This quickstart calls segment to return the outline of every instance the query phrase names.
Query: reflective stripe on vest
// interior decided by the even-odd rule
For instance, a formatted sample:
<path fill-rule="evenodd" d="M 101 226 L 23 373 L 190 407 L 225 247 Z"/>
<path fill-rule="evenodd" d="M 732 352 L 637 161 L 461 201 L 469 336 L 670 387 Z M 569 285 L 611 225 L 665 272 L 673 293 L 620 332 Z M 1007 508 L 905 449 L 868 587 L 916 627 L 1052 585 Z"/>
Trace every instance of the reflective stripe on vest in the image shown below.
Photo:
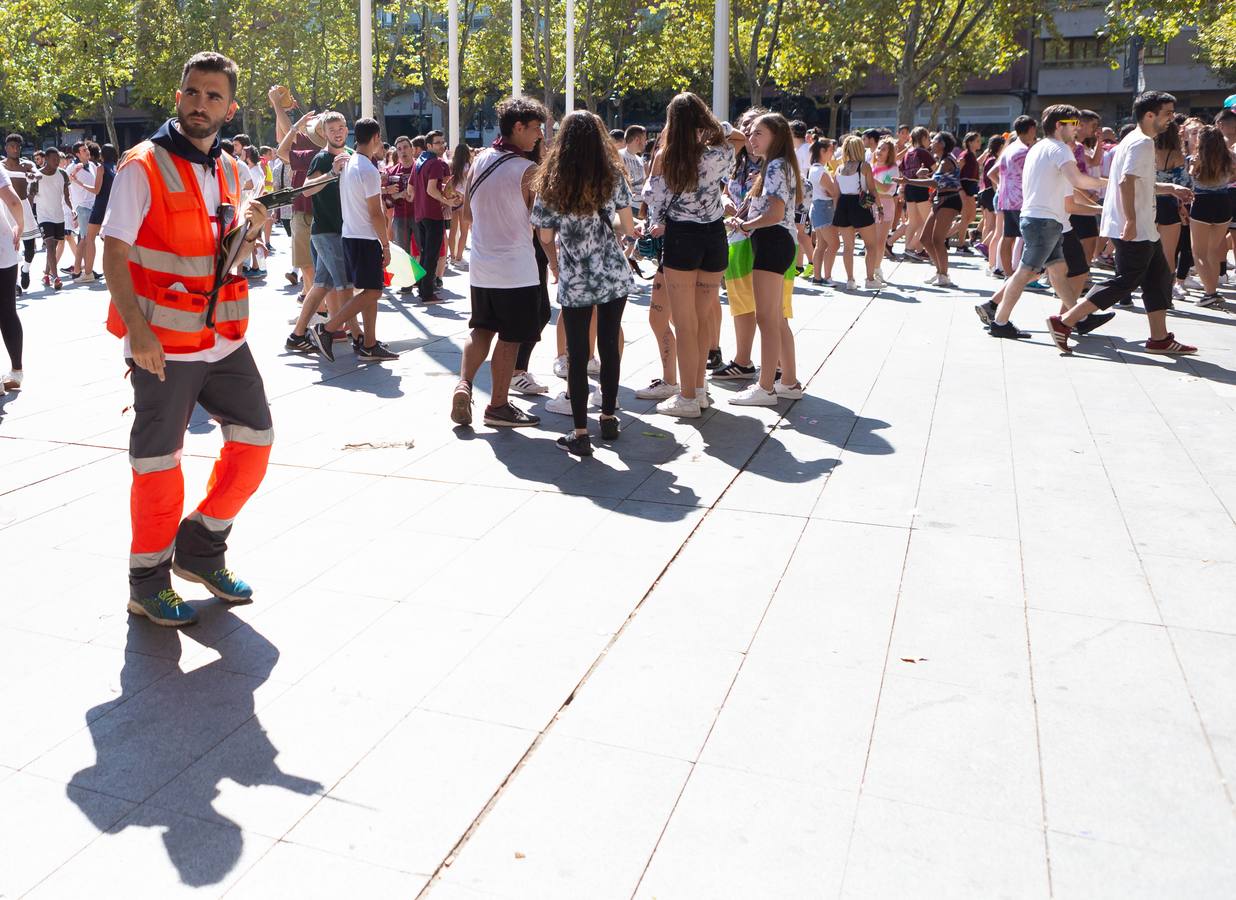
<path fill-rule="evenodd" d="M 151 199 L 149 210 L 129 251 L 129 267 L 137 304 L 167 353 L 193 352 L 213 347 L 218 335 L 232 339 L 244 338 L 248 318 L 247 286 L 243 279 L 227 276 L 219 289 L 213 330 L 206 327 L 206 301 L 214 286 L 218 239 L 212 226 L 217 211 L 207 208 L 193 164 L 148 141 L 131 150 L 121 165 L 141 165 L 149 183 Z M 238 162 L 226 153 L 216 160 L 214 173 L 222 202 L 238 207 L 240 202 L 240 175 Z M 114 306 L 109 311 L 108 330 L 122 337 L 126 330 Z"/>

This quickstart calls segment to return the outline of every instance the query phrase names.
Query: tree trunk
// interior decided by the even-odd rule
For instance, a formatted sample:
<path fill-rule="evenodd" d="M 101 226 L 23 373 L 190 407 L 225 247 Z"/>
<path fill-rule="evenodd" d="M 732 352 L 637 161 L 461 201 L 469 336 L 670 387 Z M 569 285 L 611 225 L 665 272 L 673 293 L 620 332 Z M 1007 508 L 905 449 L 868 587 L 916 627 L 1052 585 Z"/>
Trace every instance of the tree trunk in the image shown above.
<path fill-rule="evenodd" d="M 116 152 L 122 152 L 115 128 L 114 113 L 114 92 L 109 93 L 105 85 L 102 93 L 106 96 L 101 102 L 101 109 L 105 124 L 109 143 L 118 150 Z"/>

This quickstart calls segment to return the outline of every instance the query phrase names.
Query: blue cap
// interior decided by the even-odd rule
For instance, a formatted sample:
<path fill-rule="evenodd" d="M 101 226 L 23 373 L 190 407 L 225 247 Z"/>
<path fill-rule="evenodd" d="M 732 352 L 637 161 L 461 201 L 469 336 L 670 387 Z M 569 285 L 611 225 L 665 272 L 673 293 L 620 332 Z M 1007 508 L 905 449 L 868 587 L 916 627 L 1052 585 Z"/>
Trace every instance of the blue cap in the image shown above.
<path fill-rule="evenodd" d="M 1223 104 L 1224 108 L 1236 108 L 1236 94 L 1228 96 L 1225 100 Z"/>

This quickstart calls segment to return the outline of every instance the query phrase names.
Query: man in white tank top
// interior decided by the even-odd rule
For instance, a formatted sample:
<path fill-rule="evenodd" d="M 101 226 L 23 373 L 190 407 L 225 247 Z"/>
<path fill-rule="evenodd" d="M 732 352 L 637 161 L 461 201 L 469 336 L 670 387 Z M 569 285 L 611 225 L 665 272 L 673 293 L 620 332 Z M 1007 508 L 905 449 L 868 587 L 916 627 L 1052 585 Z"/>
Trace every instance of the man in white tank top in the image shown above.
<path fill-rule="evenodd" d="M 530 213 L 533 199 L 532 178 L 536 168 L 529 156 L 543 135 L 543 125 L 549 116 L 543 105 L 533 100 L 520 97 L 507 100 L 497 106 L 501 137 L 477 157 L 470 170 L 462 208 L 464 221 L 471 226 L 472 245 L 469 269 L 472 310 L 470 322 L 471 333 L 464 346 L 460 380 L 453 395 L 451 417 L 458 426 L 472 424 L 472 383 L 497 336 L 491 367 L 491 401 L 484 413 L 485 424 L 495 427 L 527 427 L 539 424 L 538 418 L 514 407 L 507 397 L 520 345 L 538 340 L 544 323 L 541 317 L 541 282 L 532 240 Z"/>

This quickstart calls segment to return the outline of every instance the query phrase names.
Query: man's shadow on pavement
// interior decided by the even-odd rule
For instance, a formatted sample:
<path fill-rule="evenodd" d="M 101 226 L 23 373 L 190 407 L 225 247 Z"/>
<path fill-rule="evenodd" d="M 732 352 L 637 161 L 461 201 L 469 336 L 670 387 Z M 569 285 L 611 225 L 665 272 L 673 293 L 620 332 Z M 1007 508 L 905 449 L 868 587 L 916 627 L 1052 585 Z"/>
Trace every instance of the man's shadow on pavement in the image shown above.
<path fill-rule="evenodd" d="M 95 764 L 76 773 L 66 793 L 99 830 L 115 834 L 130 826 L 161 829 L 164 846 L 183 883 L 195 887 L 220 883 L 243 855 L 244 837 L 241 827 L 212 806 L 224 778 L 246 787 L 273 785 L 305 795 L 323 792 L 321 783 L 282 772 L 276 761 L 278 754 L 255 715 L 254 691 L 269 678 L 280 652 L 249 625 L 240 623 L 226 607 L 210 604 L 200 623 L 182 631 L 158 626 L 141 617 L 130 617 L 120 695 L 85 714 L 97 755 Z M 199 639 L 249 633 L 246 640 L 227 642 L 231 646 L 245 646 L 245 676 L 230 670 L 225 657 L 186 672 L 179 668 L 184 638 L 194 639 L 194 629 L 203 630 Z M 95 819 L 100 807 L 87 793 L 97 792 L 142 803 L 113 827 L 111 819 Z M 144 656 L 171 659 L 177 668 L 153 684 L 141 677 Z M 221 752 L 213 752 L 225 739 L 229 745 Z"/>

